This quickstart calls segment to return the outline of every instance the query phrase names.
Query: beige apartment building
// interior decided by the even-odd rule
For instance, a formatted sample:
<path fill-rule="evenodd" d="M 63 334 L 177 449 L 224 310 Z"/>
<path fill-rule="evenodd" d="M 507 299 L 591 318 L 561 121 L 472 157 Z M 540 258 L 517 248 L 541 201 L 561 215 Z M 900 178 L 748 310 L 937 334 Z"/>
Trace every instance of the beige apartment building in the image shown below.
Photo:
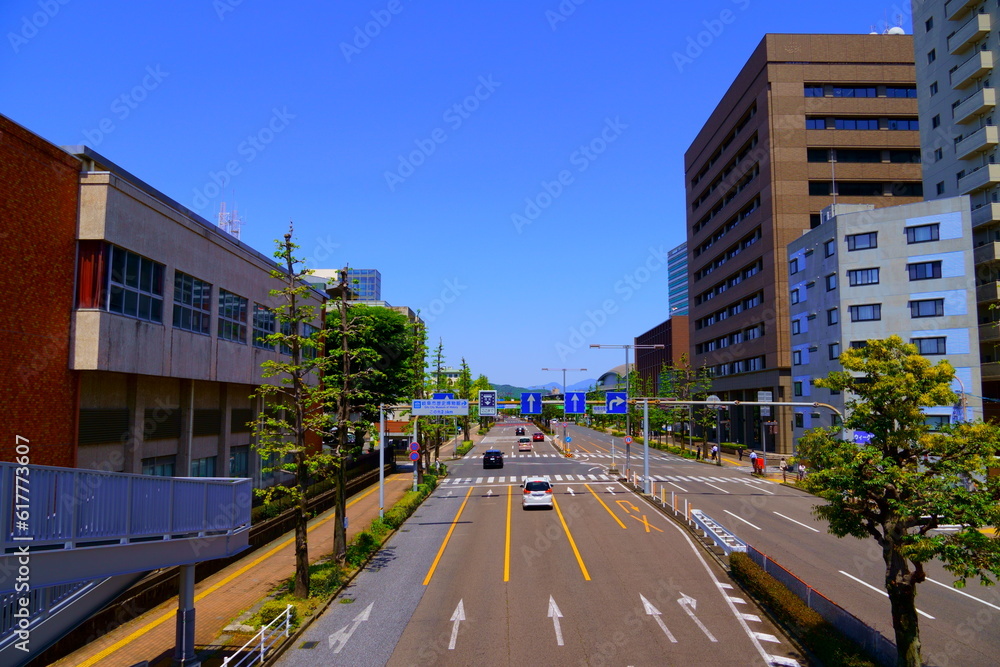
<path fill-rule="evenodd" d="M 922 201 L 922 185 L 912 36 L 900 35 L 768 35 L 759 44 L 685 154 L 691 357 L 694 365 L 712 369 L 714 392 L 725 400 L 757 400 L 758 391 L 770 391 L 775 401 L 793 401 L 789 319 L 789 289 L 786 245 L 821 223 L 820 212 L 832 203 L 869 204 L 879 207 Z M 760 447 L 762 422 L 759 409 L 746 406 L 731 409 L 721 439 Z M 791 453 L 793 412 L 780 407 L 763 421 L 775 422 L 767 428 L 767 448 Z"/>

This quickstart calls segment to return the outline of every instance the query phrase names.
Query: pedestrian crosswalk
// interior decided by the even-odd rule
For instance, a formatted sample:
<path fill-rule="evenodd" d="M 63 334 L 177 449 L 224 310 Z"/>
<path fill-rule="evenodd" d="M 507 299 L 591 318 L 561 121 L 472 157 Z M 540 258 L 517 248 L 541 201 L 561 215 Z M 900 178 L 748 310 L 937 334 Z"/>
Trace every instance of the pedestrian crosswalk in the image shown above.
<path fill-rule="evenodd" d="M 757 478 L 713 476 L 695 475 L 650 475 L 650 480 L 663 483 L 673 482 L 730 483 L 755 484 L 771 484 L 767 481 Z M 485 476 L 477 477 L 449 477 L 440 481 L 442 485 L 448 484 L 453 485 L 472 484 L 513 483 L 522 481 L 533 475 Z M 555 482 L 582 481 L 605 481 L 618 478 L 603 474 L 560 474 L 558 475 L 547 475 Z"/>
<path fill-rule="evenodd" d="M 565 458 L 558 454 L 551 454 L 535 453 L 504 454 L 504 459 L 527 458 Z M 468 455 L 462 458 L 471 459 L 475 459 L 480 457 L 476 455 Z"/>

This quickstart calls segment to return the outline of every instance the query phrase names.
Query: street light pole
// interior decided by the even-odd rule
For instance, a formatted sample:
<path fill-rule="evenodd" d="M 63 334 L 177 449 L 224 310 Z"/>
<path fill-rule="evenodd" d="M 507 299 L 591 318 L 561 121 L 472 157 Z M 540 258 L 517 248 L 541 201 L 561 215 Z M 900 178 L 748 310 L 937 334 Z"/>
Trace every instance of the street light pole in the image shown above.
<path fill-rule="evenodd" d="M 567 371 L 587 371 L 587 368 L 542 368 L 541 371 L 561 371 L 563 375 L 563 393 L 564 407 L 567 395 L 566 374 Z M 564 410 L 562 434 L 562 441 L 564 450 L 568 451 L 569 449 L 566 443 L 566 415 Z"/>

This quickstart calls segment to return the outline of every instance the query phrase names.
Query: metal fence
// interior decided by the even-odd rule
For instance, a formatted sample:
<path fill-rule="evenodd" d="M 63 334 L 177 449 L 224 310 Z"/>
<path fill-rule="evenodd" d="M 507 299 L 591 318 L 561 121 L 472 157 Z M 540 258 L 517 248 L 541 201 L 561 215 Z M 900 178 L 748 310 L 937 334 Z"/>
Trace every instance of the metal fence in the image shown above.
<path fill-rule="evenodd" d="M 879 664 L 890 667 L 896 664 L 897 648 L 893 642 L 874 629 L 827 598 L 770 558 L 750 545 L 747 545 L 747 553 L 750 558 L 770 575 L 794 593 L 835 628 L 858 645 L 863 651 Z"/>

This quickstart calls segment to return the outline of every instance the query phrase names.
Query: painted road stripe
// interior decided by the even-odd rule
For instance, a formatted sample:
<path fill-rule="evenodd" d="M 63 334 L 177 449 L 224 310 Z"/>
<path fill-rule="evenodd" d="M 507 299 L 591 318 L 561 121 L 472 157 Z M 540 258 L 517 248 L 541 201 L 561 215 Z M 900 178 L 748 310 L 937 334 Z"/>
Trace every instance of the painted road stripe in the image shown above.
<path fill-rule="evenodd" d="M 583 576 L 586 581 L 590 581 L 591 579 L 567 524 L 564 518 L 558 503 L 554 497 L 553 500 L 553 505 L 569 541 L 571 547 L 577 560 Z"/>
<path fill-rule="evenodd" d="M 755 525 L 733 513 L 727 510 L 723 510 L 724 512 L 737 519 L 758 530 L 761 530 L 761 528 Z"/>
<path fill-rule="evenodd" d="M 446 547 L 472 492 L 475 486 L 470 486 L 465 498 L 449 528 L 449 529 L 435 558 L 431 565 L 427 575 L 423 583 L 424 586 L 428 585 L 437 566 L 444 552 Z"/>
<path fill-rule="evenodd" d="M 758 640 L 771 642 L 776 643 L 780 643 L 779 639 L 773 635 L 765 633 L 759 632 L 753 632 L 754 635 Z"/>
<path fill-rule="evenodd" d="M 845 576 L 882 595 L 888 598 L 888 593 L 868 583 L 841 570 L 839 572 Z M 916 612 L 922 615 L 929 619 L 934 620 L 934 617 L 918 609 L 917 608 Z"/>
<path fill-rule="evenodd" d="M 756 622 L 761 622 L 760 617 L 756 615 L 747 613 L 741 613 L 740 615 L 744 620 Z"/>
<path fill-rule="evenodd" d="M 703 482 L 704 484 L 716 489 L 724 493 L 729 494 L 730 494 L 730 492 L 720 487 L 715 485 L 708 482 Z"/>
<path fill-rule="evenodd" d="M 1000 610 L 998 606 L 985 601 L 979 598 L 945 584 L 929 578 L 926 580 L 948 589 L 956 593 L 972 599 L 994 609 Z"/>
<path fill-rule="evenodd" d="M 821 531 L 791 518 L 787 516 L 776 511 L 774 511 L 774 515 L 775 514 L 787 520 L 797 524 L 812 531 L 816 533 L 820 533 Z"/>

